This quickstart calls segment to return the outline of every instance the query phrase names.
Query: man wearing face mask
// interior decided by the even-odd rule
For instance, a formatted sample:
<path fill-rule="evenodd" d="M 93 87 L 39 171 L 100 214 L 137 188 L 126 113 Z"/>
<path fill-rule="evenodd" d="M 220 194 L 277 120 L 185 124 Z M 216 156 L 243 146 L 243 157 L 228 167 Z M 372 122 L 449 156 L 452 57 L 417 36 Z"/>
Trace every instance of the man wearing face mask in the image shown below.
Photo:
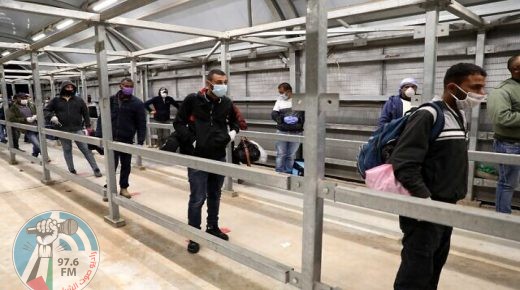
<path fill-rule="evenodd" d="M 112 137 L 114 141 L 130 144 L 133 144 L 135 135 L 137 134 L 137 141 L 138 145 L 143 145 L 146 135 L 146 118 L 143 101 L 133 95 L 134 84 L 131 78 L 124 78 L 120 83 L 120 90 L 114 95 L 110 97 L 110 107 L 112 127 Z M 131 172 L 131 161 L 132 155 L 127 153 L 114 151 L 115 165 L 116 171 L 119 163 L 121 163 L 120 177 L 119 181 L 120 191 L 120 195 L 128 198 L 132 198 L 128 190 L 129 184 L 129 176 Z M 98 137 L 102 137 L 102 122 L 100 118 L 97 125 L 96 134 Z M 102 199 L 108 201 L 107 196 Z"/>
<path fill-rule="evenodd" d="M 520 54 L 511 57 L 508 61 L 507 66 L 511 74 L 511 78 L 504 81 L 496 88 L 492 91 L 488 99 L 487 106 L 487 111 L 489 116 L 493 123 L 494 135 L 494 142 L 493 147 L 495 152 L 499 153 L 516 154 L 520 154 Z M 511 204 L 515 188 L 519 186 L 520 172 L 520 165 L 513 165 L 499 164 L 499 178 L 496 190 L 496 212 L 511 214 Z"/>
<path fill-rule="evenodd" d="M 170 121 L 170 109 L 173 105 L 178 111 L 179 107 L 177 102 L 170 96 L 168 94 L 168 90 L 163 87 L 159 89 L 158 95 L 148 100 L 144 103 L 145 109 L 150 112 L 155 122 L 166 124 Z M 158 143 L 158 147 L 161 147 L 166 141 L 166 140 L 170 134 L 170 130 L 166 129 L 157 129 Z"/>
<path fill-rule="evenodd" d="M 271 117 L 277 124 L 277 133 L 301 135 L 303 131 L 304 121 L 304 112 L 292 110 L 292 87 L 287 83 L 282 83 L 278 85 L 278 90 L 279 96 L 272 110 Z M 300 144 L 299 142 L 278 141 L 276 144 L 276 151 L 277 153 L 275 167 L 275 171 L 285 173 L 292 174 L 295 156 Z"/>
<path fill-rule="evenodd" d="M 417 81 L 413 78 L 406 78 L 401 81 L 398 94 L 390 97 L 386 102 L 383 107 L 380 118 L 378 123 L 379 127 L 395 119 L 401 118 L 404 114 L 412 108 L 411 99 L 416 94 L 417 88 Z"/>
<path fill-rule="evenodd" d="M 8 115 L 8 119 L 10 122 L 17 123 L 32 125 L 36 125 L 36 108 L 33 103 L 29 103 L 28 99 L 28 95 L 23 93 L 19 93 L 16 97 L 16 102 L 9 108 Z M 25 131 L 25 135 L 29 142 L 33 145 L 33 149 L 32 156 L 37 157 L 40 153 L 40 145 L 38 137 L 38 132 L 26 130 L 21 131 Z M 13 131 L 13 139 L 19 139 L 21 130 L 19 129 Z"/>
<path fill-rule="evenodd" d="M 60 91 L 60 96 L 52 99 L 44 109 L 44 113 L 46 120 L 53 124 L 55 129 L 67 132 L 81 135 L 85 134 L 83 130 L 84 126 L 87 130 L 91 130 L 91 123 L 86 104 L 82 98 L 76 96 L 76 87 L 71 81 L 65 81 L 61 84 Z M 72 141 L 68 139 L 60 138 L 63 150 L 64 156 L 69 172 L 73 174 L 77 174 L 74 165 L 72 150 Z M 101 177 L 102 175 L 94 158 L 86 143 L 75 141 L 77 146 L 84 156 L 90 165 L 96 177 Z"/>
<path fill-rule="evenodd" d="M 184 100 L 173 123 L 175 130 L 178 134 L 178 138 L 181 144 L 181 153 L 218 161 L 225 162 L 226 152 L 226 147 L 235 137 L 239 130 L 239 126 L 236 114 L 233 108 L 233 102 L 226 96 L 228 78 L 222 70 L 214 69 L 209 72 L 206 79 L 206 87 L 197 93 L 190 94 Z M 190 195 L 188 209 L 188 224 L 194 227 L 201 229 L 201 212 L 203 204 L 207 199 L 207 214 L 206 232 L 227 241 L 228 236 L 219 229 L 218 220 L 221 191 L 224 180 L 224 176 L 196 169 L 188 168 L 188 177 L 190 185 Z M 199 244 L 191 240 L 187 247 L 188 252 L 196 254 L 199 250 Z"/>
<path fill-rule="evenodd" d="M 392 165 L 396 179 L 415 197 L 430 199 L 453 204 L 465 197 L 467 190 L 468 158 L 466 132 L 466 121 L 463 110 L 475 107 L 486 99 L 484 89 L 487 74 L 480 66 L 467 63 L 459 63 L 449 68 L 444 77 L 444 88 L 441 105 L 444 113 L 439 117 L 433 107 L 421 107 L 410 116 L 389 160 Z M 407 217 L 399 216 L 400 227 L 404 235 L 402 241 L 401 264 L 394 283 L 394 289 L 436 289 L 442 268 L 446 261 L 449 253 L 452 227 Z M 430 138 L 436 118 L 444 118 L 444 128 L 436 139 L 430 142 Z"/>

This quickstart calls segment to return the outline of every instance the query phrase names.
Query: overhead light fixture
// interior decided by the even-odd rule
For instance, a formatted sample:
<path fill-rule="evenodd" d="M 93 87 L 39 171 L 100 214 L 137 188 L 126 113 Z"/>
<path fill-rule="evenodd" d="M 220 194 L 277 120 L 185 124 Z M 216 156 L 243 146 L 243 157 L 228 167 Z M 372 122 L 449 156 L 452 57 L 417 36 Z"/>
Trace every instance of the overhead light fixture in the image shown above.
<path fill-rule="evenodd" d="M 71 19 L 68 19 L 64 20 L 60 22 L 56 25 L 56 28 L 59 30 L 63 29 L 71 25 L 74 21 Z"/>
<path fill-rule="evenodd" d="M 92 7 L 93 11 L 97 11 L 96 12 L 100 11 L 117 2 L 117 0 L 103 0 L 98 2 Z"/>
<path fill-rule="evenodd" d="M 3 51 L 1 55 L 5 57 L 6 56 L 10 54 L 10 52 L 8 51 L 4 51 L 4 53 Z"/>
<path fill-rule="evenodd" d="M 37 41 L 45 37 L 46 36 L 45 33 L 41 32 L 43 33 L 40 33 L 36 35 L 35 34 L 32 38 L 33 41 Z"/>

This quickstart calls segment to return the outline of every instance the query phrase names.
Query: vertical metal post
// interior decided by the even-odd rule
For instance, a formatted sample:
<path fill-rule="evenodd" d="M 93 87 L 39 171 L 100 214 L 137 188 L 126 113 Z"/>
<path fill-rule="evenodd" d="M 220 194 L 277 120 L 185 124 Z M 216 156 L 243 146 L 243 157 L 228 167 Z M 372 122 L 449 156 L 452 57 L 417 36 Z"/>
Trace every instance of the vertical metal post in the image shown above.
<path fill-rule="evenodd" d="M 327 86 L 327 19 L 326 2 L 319 0 L 307 0 L 306 37 L 305 46 L 307 50 L 306 57 L 306 72 L 305 76 L 306 92 L 304 100 L 306 119 L 304 126 L 305 141 L 304 146 L 305 172 L 303 213 L 302 260 L 302 279 L 301 283 L 302 289 L 309 290 L 314 289 L 314 281 L 320 281 L 321 277 L 322 243 L 323 219 L 323 198 L 318 196 L 319 186 L 324 177 L 325 152 L 325 113 L 320 111 L 319 100 L 319 95 L 326 92 Z"/>
<path fill-rule="evenodd" d="M 27 83 L 28 88 L 28 92 L 31 98 L 34 98 L 34 93 L 32 83 L 29 79 Z"/>
<path fill-rule="evenodd" d="M 436 64 L 437 60 L 437 29 L 439 18 L 439 9 L 437 5 L 433 3 L 433 6 L 427 8 L 426 15 L 425 35 L 424 58 L 424 77 L 423 86 L 422 103 L 427 102 L 433 98 L 435 93 Z"/>
<path fill-rule="evenodd" d="M 146 65 L 142 71 L 143 87 L 143 97 L 146 101 L 149 97 L 149 89 L 148 72 L 148 68 Z M 147 125 L 147 130 L 146 143 L 147 147 L 152 145 L 151 134 L 151 128 Z M 147 124 L 150 124 L 150 117 L 148 113 L 146 118 Z"/>
<path fill-rule="evenodd" d="M 230 73 L 229 54 L 229 41 L 223 39 L 221 46 L 221 70 L 225 72 L 228 78 L 228 87 L 227 96 L 230 97 L 231 95 L 230 85 L 231 81 Z M 225 191 L 233 192 L 233 182 L 232 177 L 226 176 L 224 186 Z M 231 144 L 229 144 L 226 149 L 226 162 L 231 163 L 232 161 L 232 151 Z"/>
<path fill-rule="evenodd" d="M 37 115 L 37 124 L 40 144 L 40 148 L 42 159 L 42 166 L 43 170 L 42 175 L 42 183 L 47 184 L 51 181 L 50 172 L 47 167 L 47 161 L 49 160 L 47 146 L 47 140 L 46 136 L 43 131 L 45 123 L 43 109 L 43 99 L 40 80 L 39 71 L 39 67 L 37 53 L 33 51 L 31 54 L 31 62 L 32 74 L 34 86 L 34 101 L 36 105 Z"/>
<path fill-rule="evenodd" d="M 54 80 L 54 78 L 51 74 L 50 79 L 50 95 L 51 93 L 50 99 L 54 98 L 56 96 L 56 92 Z"/>
<path fill-rule="evenodd" d="M 300 81 L 301 70 L 300 61 L 300 56 L 299 52 L 296 51 L 294 47 L 290 47 L 289 50 L 289 67 L 290 79 L 290 83 L 293 87 L 294 91 L 294 93 L 300 93 L 301 88 Z"/>
<path fill-rule="evenodd" d="M 205 87 L 206 85 L 206 65 L 207 67 L 206 63 L 203 63 L 201 66 L 201 71 L 202 83 L 202 87 Z"/>
<path fill-rule="evenodd" d="M 130 70 L 131 78 L 134 84 L 134 88 L 136 86 L 138 81 L 137 74 L 137 68 L 135 59 L 132 59 L 130 63 Z M 142 158 L 139 154 L 137 157 L 136 155 L 136 164 L 140 169 L 144 169 L 142 163 Z M 144 101 L 144 100 L 143 96 L 138 93 L 137 96 L 139 98 Z M 138 92 L 139 91 L 134 89 L 134 92 Z M 137 136 L 136 135 L 135 140 L 137 140 Z"/>
<path fill-rule="evenodd" d="M 106 40 L 106 28 L 102 25 L 97 25 L 95 28 L 95 32 L 96 40 L 95 47 L 97 63 L 97 70 L 99 87 L 100 105 L 102 124 L 103 139 L 102 142 L 104 149 L 104 154 L 105 172 L 107 184 L 107 192 L 109 203 L 109 215 L 105 217 L 105 221 L 117 227 L 123 226 L 125 222 L 120 216 L 119 207 L 113 200 L 117 194 L 116 179 L 116 173 L 114 159 L 114 151 L 109 149 L 109 145 L 112 141 L 112 130 L 110 106 L 109 80 L 107 63 Z"/>
<path fill-rule="evenodd" d="M 81 86 L 81 96 L 86 103 L 87 101 L 87 87 L 86 78 L 86 74 L 84 70 L 81 70 L 80 74 Z"/>
<path fill-rule="evenodd" d="M 470 122 L 471 122 L 470 130 L 469 135 L 469 150 L 476 150 L 478 138 L 477 140 L 479 121 L 480 109 L 480 105 L 473 108 L 471 112 Z M 475 60 L 475 64 L 483 68 L 484 64 L 485 45 L 486 37 L 486 31 L 479 31 L 477 35 L 476 43 Z M 465 200 L 470 201 L 474 199 L 474 188 L 473 184 L 475 171 L 475 161 L 469 161 L 468 172 L 468 190 Z"/>
<path fill-rule="evenodd" d="M 10 124 L 11 123 L 7 121 L 7 113 L 9 108 L 8 101 L 8 97 L 6 81 L 4 67 L 3 65 L 0 65 L 0 86 L 2 93 L 4 97 L 3 107 L 6 118 L 5 117 L 6 125 L 6 131 L 8 139 L 9 157 L 9 163 L 12 164 L 16 164 L 16 155 L 10 150 L 14 148 L 13 143 L 13 139 L 12 128 Z M 11 84 L 13 92 L 13 97 L 14 95 L 14 84 Z"/>
<path fill-rule="evenodd" d="M 15 85 L 16 86 L 14 82 L 10 84 L 12 92 L 12 96 L 14 96 L 17 92 L 16 93 L 16 89 Z"/>

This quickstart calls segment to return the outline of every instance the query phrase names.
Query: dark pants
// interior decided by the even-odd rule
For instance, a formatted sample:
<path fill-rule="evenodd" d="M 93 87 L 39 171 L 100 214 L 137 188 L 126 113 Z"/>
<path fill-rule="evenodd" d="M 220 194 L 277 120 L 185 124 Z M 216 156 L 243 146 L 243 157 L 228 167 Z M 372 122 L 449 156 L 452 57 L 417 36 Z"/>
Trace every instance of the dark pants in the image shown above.
<path fill-rule="evenodd" d="M 128 188 L 129 186 L 129 177 L 131 170 L 131 161 L 132 155 L 130 154 L 125 153 L 116 151 L 114 151 L 115 163 L 115 167 L 116 171 L 120 160 L 121 165 L 120 176 L 119 182 L 120 188 Z"/>
<path fill-rule="evenodd" d="M 401 264 L 394 283 L 394 289 L 405 290 L 430 290 L 437 289 L 437 285 L 439 280 L 441 271 L 447 259 L 449 252 L 452 227 L 442 225 L 400 216 L 400 227 L 404 235 L 402 242 L 403 246 L 401 254 Z"/>
<path fill-rule="evenodd" d="M 207 198 L 207 227 L 218 227 L 218 220 L 221 191 L 224 181 L 224 176 L 219 175 L 199 170 L 188 168 L 188 177 L 190 185 L 190 195 L 188 213 L 188 221 L 189 225 L 201 229 L 201 214 L 202 206 Z"/>

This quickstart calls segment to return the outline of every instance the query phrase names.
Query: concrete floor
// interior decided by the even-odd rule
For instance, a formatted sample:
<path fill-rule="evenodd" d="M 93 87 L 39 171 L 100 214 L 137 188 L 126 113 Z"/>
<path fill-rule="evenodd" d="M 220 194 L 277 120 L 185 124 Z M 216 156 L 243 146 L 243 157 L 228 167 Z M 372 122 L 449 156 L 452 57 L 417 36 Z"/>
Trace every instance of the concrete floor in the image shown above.
<path fill-rule="evenodd" d="M 31 217 L 48 210 L 64 210 L 78 215 L 92 227 L 99 241 L 101 250 L 101 264 L 88 289 L 294 289 L 235 262 L 213 251 L 203 247 L 197 256 L 186 252 L 186 239 L 122 208 L 121 213 L 128 225 L 117 230 L 102 220 L 107 213 L 107 204 L 102 202 L 100 196 L 54 174 L 55 185 L 45 187 L 39 180 L 41 173 L 36 165 L 19 158 L 19 164 L 14 166 L 7 163 L 5 151 L 0 150 L 0 216 L 3 224 L 0 228 L 0 251 L 0 289 L 24 289 L 14 270 L 12 259 L 12 246 L 19 228 Z M 394 277 L 400 261 L 400 234 L 396 216 L 345 205 L 326 203 L 322 280 L 329 285 L 349 289 L 391 289 Z M 234 186 L 241 196 L 234 198 L 224 195 L 221 208 L 221 227 L 230 228 L 230 242 L 244 247 L 300 270 L 301 250 L 301 200 L 297 194 L 245 184 Z M 520 289 L 520 243 L 458 230 L 454 233 L 452 251 L 441 277 L 439 289 Z M 185 169 L 145 161 L 146 170 L 133 169 L 129 191 L 138 193 L 133 200 L 180 220 L 186 221 L 188 193 Z M 104 184 L 104 178 L 94 178 L 86 162 L 75 152 L 76 170 L 99 184 Z M 52 162 L 64 167 L 63 158 L 58 148 L 49 148 Z M 101 157 L 96 155 L 102 167 Z"/>

